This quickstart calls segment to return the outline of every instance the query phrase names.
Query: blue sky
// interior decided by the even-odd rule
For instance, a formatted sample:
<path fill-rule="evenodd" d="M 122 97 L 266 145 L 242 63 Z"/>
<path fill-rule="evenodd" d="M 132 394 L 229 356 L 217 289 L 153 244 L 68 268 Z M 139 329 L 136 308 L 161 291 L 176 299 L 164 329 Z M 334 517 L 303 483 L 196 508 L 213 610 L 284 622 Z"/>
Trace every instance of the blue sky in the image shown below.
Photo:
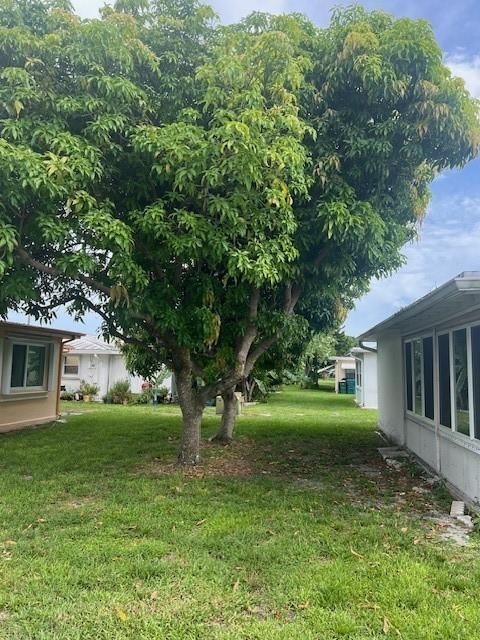
<path fill-rule="evenodd" d="M 480 159 L 469 164 L 466 168 L 442 174 L 433 185 L 433 198 L 418 241 L 405 248 L 407 263 L 401 270 L 388 279 L 372 283 L 371 291 L 358 304 L 347 320 L 346 329 L 350 334 L 357 335 L 363 331 L 462 271 L 480 269 Z M 463 77 L 472 93 L 480 98 L 480 0 L 458 0 L 450 2 L 443 0 L 365 0 L 362 4 L 369 8 L 379 8 L 401 16 L 427 19 L 432 25 L 445 54 L 445 61 L 457 75 Z M 211 3 L 225 22 L 236 20 L 254 10 L 278 13 L 294 11 L 303 12 L 320 25 L 326 25 L 331 7 L 352 2 L 335 2 L 299 0 L 245 0 L 238 2 L 214 0 Z M 79 326 L 62 314 L 54 324 L 66 328 L 75 328 L 94 334 L 99 324 L 95 316 L 86 317 L 85 324 Z M 79 14 L 85 17 L 94 17 L 103 2 L 95 0 L 73 0 Z"/>

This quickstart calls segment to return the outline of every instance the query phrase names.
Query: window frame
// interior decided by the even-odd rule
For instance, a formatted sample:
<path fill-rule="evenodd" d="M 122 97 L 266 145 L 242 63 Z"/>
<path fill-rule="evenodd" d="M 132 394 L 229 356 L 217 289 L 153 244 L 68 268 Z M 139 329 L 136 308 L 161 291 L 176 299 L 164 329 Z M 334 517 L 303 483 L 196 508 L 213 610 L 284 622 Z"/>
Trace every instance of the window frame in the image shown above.
<path fill-rule="evenodd" d="M 434 341 L 434 356 L 436 353 L 436 361 L 434 373 L 434 382 L 436 380 L 436 385 L 437 394 L 440 394 L 440 355 L 439 342 L 440 338 L 446 336 L 448 339 L 448 375 L 450 398 L 450 427 L 441 422 L 441 403 L 439 402 L 438 411 L 439 409 L 438 422 L 439 426 L 451 433 L 454 432 L 454 419 L 453 415 L 454 409 L 454 404 L 453 404 L 455 392 L 452 388 L 452 349 L 453 351 L 451 331 L 447 330 L 441 330 L 436 333 L 436 337 Z"/>
<path fill-rule="evenodd" d="M 473 362 L 471 330 L 475 327 L 480 327 L 480 320 L 460 323 L 448 326 L 443 325 L 428 332 L 423 332 L 406 336 L 402 339 L 403 351 L 403 360 L 402 365 L 404 382 L 403 386 L 404 398 L 405 416 L 431 427 L 438 423 L 439 428 L 444 435 L 455 434 L 455 437 L 480 444 L 480 438 L 475 438 L 475 406 L 473 372 Z M 413 344 L 415 340 L 433 336 L 434 389 L 434 398 L 435 414 L 439 409 L 437 396 L 439 392 L 439 357 L 438 338 L 443 335 L 448 335 L 449 339 L 451 428 L 444 425 L 440 422 L 440 414 L 432 420 L 424 415 L 425 404 L 424 389 L 424 373 L 423 352 L 422 348 L 422 399 L 423 415 L 418 414 L 411 410 L 407 409 L 407 395 L 405 361 L 405 343 L 412 343 L 411 353 L 413 409 L 415 405 L 415 394 L 413 355 L 414 351 Z M 469 406 L 469 435 L 457 431 L 457 409 L 454 342 L 454 333 L 466 329 L 467 367 Z"/>
<path fill-rule="evenodd" d="M 56 345 L 55 340 L 13 335 L 7 335 L 1 340 L 0 351 L 0 399 L 9 400 L 7 399 L 35 397 L 46 394 L 53 390 L 56 376 L 55 369 L 55 359 Z M 45 348 L 45 352 L 43 382 L 42 386 L 33 386 L 11 387 L 11 380 L 13 361 L 13 349 L 14 345 L 23 346 L 27 346 L 26 355 L 26 359 L 28 356 L 28 346 Z"/>
<path fill-rule="evenodd" d="M 435 383 L 436 351 L 436 345 L 435 330 L 411 335 L 403 338 L 402 345 L 403 388 L 405 415 L 415 420 L 423 421 L 430 426 L 435 426 L 436 402 L 436 397 L 437 391 Z M 426 338 L 431 338 L 433 343 L 432 362 L 434 375 L 433 396 L 434 418 L 432 419 L 425 416 L 425 388 L 424 355 L 423 340 Z M 418 339 L 421 344 L 421 360 L 420 364 L 421 370 L 421 386 L 422 414 L 415 413 L 415 400 L 416 396 L 415 389 L 414 344 Z M 406 343 L 410 343 L 411 372 L 412 404 L 412 410 L 408 409 L 407 392 L 406 350 Z"/>
<path fill-rule="evenodd" d="M 48 386 L 48 368 L 49 352 L 48 345 L 40 342 L 26 341 L 18 341 L 16 340 L 11 342 L 11 351 L 9 367 L 9 374 L 10 378 L 9 385 L 11 393 L 22 393 L 40 391 L 46 391 Z M 26 383 L 27 375 L 27 367 L 30 347 L 40 348 L 44 349 L 44 361 L 42 381 L 41 385 L 28 386 Z M 13 351 L 16 346 L 26 347 L 25 354 L 25 366 L 22 386 L 12 386 L 11 380 L 13 368 Z"/>
<path fill-rule="evenodd" d="M 62 377 L 67 378 L 78 378 L 80 371 L 80 356 L 71 353 L 62 354 Z M 66 373 L 65 371 L 66 365 L 67 367 L 66 361 L 69 357 L 78 359 L 77 369 L 77 373 Z M 72 366 L 71 364 L 67 366 Z"/>
<path fill-rule="evenodd" d="M 362 389 L 363 387 L 363 362 L 360 358 L 356 358 L 356 380 L 355 378 L 357 388 Z"/>

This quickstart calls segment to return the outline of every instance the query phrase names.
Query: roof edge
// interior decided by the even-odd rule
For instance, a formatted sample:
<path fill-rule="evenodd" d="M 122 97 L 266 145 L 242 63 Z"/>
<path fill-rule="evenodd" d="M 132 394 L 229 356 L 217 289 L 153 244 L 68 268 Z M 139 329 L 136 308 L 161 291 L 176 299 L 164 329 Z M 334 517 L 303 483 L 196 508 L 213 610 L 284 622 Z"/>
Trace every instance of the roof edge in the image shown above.
<path fill-rule="evenodd" d="M 357 337 L 358 341 L 375 341 L 378 335 L 395 328 L 398 323 L 421 312 L 426 310 L 438 302 L 463 292 L 480 292 L 480 271 L 463 272 L 410 304 L 404 307 Z"/>
<path fill-rule="evenodd" d="M 82 337 L 84 334 L 78 332 L 65 330 L 56 329 L 49 327 L 44 327 L 36 325 L 30 325 L 22 323 L 16 323 L 5 321 L 0 321 L 0 328 L 4 327 L 8 330 L 27 333 L 40 333 L 43 335 L 53 336 L 74 339 Z"/>

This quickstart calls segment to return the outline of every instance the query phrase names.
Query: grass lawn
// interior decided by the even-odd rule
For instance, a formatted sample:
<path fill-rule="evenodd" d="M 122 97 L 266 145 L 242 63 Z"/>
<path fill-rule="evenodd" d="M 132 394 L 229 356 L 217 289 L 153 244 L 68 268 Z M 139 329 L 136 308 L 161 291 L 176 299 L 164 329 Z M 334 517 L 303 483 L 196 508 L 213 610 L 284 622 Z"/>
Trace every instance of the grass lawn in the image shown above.
<path fill-rule="evenodd" d="M 442 541 L 436 524 L 424 517 L 427 512 L 446 507 L 446 496 L 434 495 L 413 469 L 399 472 L 386 466 L 376 453 L 375 413 L 354 408 L 352 398 L 326 392 L 289 390 L 273 396 L 270 403 L 252 406 L 239 421 L 237 443 L 226 450 L 204 444 L 205 467 L 184 475 L 171 464 L 178 444 L 179 414 L 177 407 L 124 407 L 75 405 L 70 409 L 88 411 L 63 423 L 0 437 L 0 638 L 8 640 L 225 639 L 315 640 L 400 638 L 411 640 L 468 640 L 480 637 L 480 559 L 476 535 L 467 549 Z M 218 420 L 209 408 L 205 422 L 204 438 L 213 433 Z"/>

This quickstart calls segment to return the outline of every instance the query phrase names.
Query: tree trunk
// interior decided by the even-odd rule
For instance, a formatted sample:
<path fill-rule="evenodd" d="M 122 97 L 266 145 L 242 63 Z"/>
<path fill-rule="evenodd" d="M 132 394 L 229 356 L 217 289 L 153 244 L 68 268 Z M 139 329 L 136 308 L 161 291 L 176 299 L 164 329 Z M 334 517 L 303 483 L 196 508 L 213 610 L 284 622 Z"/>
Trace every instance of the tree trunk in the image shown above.
<path fill-rule="evenodd" d="M 237 403 L 234 389 L 229 389 L 222 394 L 223 403 L 224 403 L 223 413 L 219 430 L 215 436 L 211 438 L 211 442 L 227 445 L 233 441 L 233 435 L 236 421 Z"/>
<path fill-rule="evenodd" d="M 192 385 L 192 374 L 191 367 L 186 364 L 175 369 L 178 398 L 183 418 L 181 444 L 178 456 L 178 462 L 183 465 L 188 466 L 194 466 L 200 463 L 200 446 L 201 422 L 204 408 L 204 404 L 199 395 Z"/>
<path fill-rule="evenodd" d="M 185 466 L 194 466 L 199 464 L 201 460 L 200 455 L 200 445 L 201 423 L 203 411 L 203 407 L 200 408 L 196 407 L 191 411 L 189 407 L 186 411 L 180 403 L 182 409 L 183 421 L 181 444 L 178 456 L 178 462 Z"/>

